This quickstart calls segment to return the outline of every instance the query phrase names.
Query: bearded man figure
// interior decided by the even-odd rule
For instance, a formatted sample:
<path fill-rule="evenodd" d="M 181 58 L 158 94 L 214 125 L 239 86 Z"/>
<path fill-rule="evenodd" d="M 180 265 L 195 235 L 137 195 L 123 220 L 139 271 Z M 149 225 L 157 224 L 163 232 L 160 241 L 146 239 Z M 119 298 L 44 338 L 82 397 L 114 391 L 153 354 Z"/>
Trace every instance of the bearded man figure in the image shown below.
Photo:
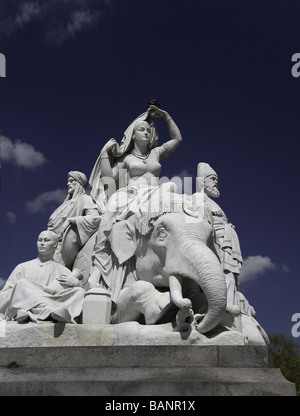
<path fill-rule="evenodd" d="M 202 206 L 203 210 L 207 212 L 210 217 L 214 232 L 213 243 L 214 249 L 220 260 L 225 276 L 227 287 L 227 311 L 236 317 L 240 315 L 240 302 L 238 288 L 238 277 L 243 263 L 239 241 L 235 228 L 228 220 L 224 212 L 220 207 L 213 199 L 218 198 L 220 194 L 218 187 L 218 176 L 208 163 L 200 162 L 197 167 L 197 182 L 201 193 L 194 194 L 198 202 Z M 235 324 L 239 329 L 240 325 L 239 320 L 235 319 Z"/>
<path fill-rule="evenodd" d="M 67 184 L 68 188 L 68 194 L 65 200 L 53 213 L 49 219 L 48 224 L 48 230 L 55 232 L 59 237 L 58 245 L 54 255 L 54 260 L 62 264 L 71 269 L 74 260 L 79 251 L 98 229 L 102 214 L 100 208 L 92 197 L 86 193 L 85 188 L 88 182 L 85 174 L 78 171 L 69 171 Z"/>

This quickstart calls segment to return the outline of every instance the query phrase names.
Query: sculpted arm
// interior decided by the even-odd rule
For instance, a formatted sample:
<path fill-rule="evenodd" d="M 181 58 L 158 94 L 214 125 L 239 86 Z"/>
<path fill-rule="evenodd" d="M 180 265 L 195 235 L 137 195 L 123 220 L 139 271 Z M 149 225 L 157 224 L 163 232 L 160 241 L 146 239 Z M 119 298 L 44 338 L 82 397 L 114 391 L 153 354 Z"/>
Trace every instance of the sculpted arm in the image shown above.
<path fill-rule="evenodd" d="M 98 229 L 101 218 L 101 213 L 93 199 L 89 195 L 85 194 L 81 198 L 78 202 L 76 212 L 74 212 L 74 216 L 70 217 L 64 222 L 63 226 L 64 232 L 70 224 L 74 224 L 76 226 L 79 240 L 81 245 L 84 245 L 93 233 Z"/>
<path fill-rule="evenodd" d="M 103 148 L 101 152 L 100 158 L 101 168 L 101 174 L 102 178 L 109 177 L 109 178 L 113 178 L 115 181 L 118 176 L 119 170 L 123 168 L 123 164 L 122 161 L 118 161 L 118 163 L 113 166 L 112 167 L 109 155 L 109 154 L 116 145 L 116 141 L 112 138 Z"/>
<path fill-rule="evenodd" d="M 152 117 L 163 117 L 167 125 L 167 126 L 171 140 L 165 142 L 162 146 L 158 147 L 160 154 L 160 158 L 162 159 L 166 157 L 171 153 L 176 150 L 176 149 L 182 142 L 182 137 L 180 131 L 178 127 L 170 115 L 166 111 L 162 110 L 152 104 L 149 109 Z"/>
<path fill-rule="evenodd" d="M 17 265 L 13 271 L 12 271 L 5 284 L 1 291 L 2 291 L 14 288 L 15 284 L 17 283 L 19 279 L 23 277 L 23 268 L 22 263 L 18 265 Z"/>

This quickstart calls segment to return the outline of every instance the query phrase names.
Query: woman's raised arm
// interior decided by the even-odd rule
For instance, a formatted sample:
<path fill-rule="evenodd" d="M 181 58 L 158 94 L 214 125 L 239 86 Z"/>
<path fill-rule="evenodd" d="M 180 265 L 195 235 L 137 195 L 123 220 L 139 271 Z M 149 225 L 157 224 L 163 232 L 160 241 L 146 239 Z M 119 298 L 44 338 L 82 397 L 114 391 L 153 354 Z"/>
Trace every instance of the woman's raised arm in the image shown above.
<path fill-rule="evenodd" d="M 171 139 L 166 142 L 161 146 L 157 147 L 160 152 L 161 159 L 162 158 L 166 157 L 171 153 L 176 150 L 176 149 L 182 142 L 182 137 L 180 131 L 178 127 L 170 115 L 165 111 L 159 108 L 154 105 L 150 105 L 149 110 L 148 110 L 152 118 L 159 117 L 163 117 L 166 122 L 169 133 Z"/>

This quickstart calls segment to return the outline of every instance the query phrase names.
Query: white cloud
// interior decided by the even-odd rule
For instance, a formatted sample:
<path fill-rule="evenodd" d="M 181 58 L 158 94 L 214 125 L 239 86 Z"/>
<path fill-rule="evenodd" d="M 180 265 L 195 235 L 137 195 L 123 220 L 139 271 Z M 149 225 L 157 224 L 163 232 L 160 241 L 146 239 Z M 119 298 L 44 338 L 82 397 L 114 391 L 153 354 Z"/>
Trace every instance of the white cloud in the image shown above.
<path fill-rule="evenodd" d="M 244 260 L 239 279 L 241 283 L 252 280 L 254 280 L 259 276 L 266 273 L 268 271 L 273 270 L 278 267 L 272 261 L 269 257 L 258 255 L 250 256 Z"/>
<path fill-rule="evenodd" d="M 45 156 L 39 151 L 35 150 L 32 145 L 21 141 L 22 140 L 17 140 L 14 142 L 9 138 L 4 136 L 0 136 L 1 142 L 1 157 L 3 161 L 10 162 L 18 166 L 30 169 L 36 168 L 44 164 L 46 160 Z"/>
<path fill-rule="evenodd" d="M 44 33 L 46 38 L 59 44 L 70 38 L 75 37 L 79 32 L 94 27 L 103 16 L 107 9 L 115 0 L 49 0 L 45 1 L 39 0 L 11 0 L 0 6 L 1 10 L 0 23 L 0 32 L 9 35 L 21 29 L 25 29 L 25 27 L 34 21 L 41 22 Z"/>
<path fill-rule="evenodd" d="M 97 13 L 94 17 L 91 11 L 92 10 L 76 10 L 71 14 L 69 23 L 68 28 L 68 29 L 72 34 L 73 36 L 78 32 L 85 28 L 86 26 L 90 26 L 94 22 L 97 15 Z"/>
<path fill-rule="evenodd" d="M 25 205 L 28 212 L 31 213 L 44 212 L 47 208 L 49 204 L 53 204 L 60 205 L 65 199 L 67 195 L 67 191 L 64 189 L 56 189 L 58 190 L 45 192 L 37 196 L 34 200 L 31 201 L 27 201 Z"/>
<path fill-rule="evenodd" d="M 41 14 L 41 3 L 37 0 L 12 0 L 9 2 L 7 1 L 0 4 L 1 9 L 0 32 L 10 35 L 23 28 L 34 20 L 40 18 Z"/>
<path fill-rule="evenodd" d="M 283 265 L 281 266 L 283 271 L 287 273 L 287 271 L 288 273 L 290 269 L 289 268 L 287 265 Z"/>
<path fill-rule="evenodd" d="M 16 217 L 15 213 L 14 213 L 10 211 L 6 213 L 6 217 L 9 223 L 12 224 L 16 223 Z"/>
<path fill-rule="evenodd" d="M 78 10 L 72 11 L 68 17 L 59 23 L 60 22 L 56 22 L 56 24 L 50 27 L 47 33 L 47 38 L 56 41 L 57 43 L 61 43 L 72 37 L 73 39 L 80 32 L 91 28 L 97 24 L 100 13 L 94 12 L 88 9 L 86 10 Z"/>
<path fill-rule="evenodd" d="M 38 1 L 27 1 L 20 4 L 17 13 L 15 22 L 21 27 L 25 26 L 24 25 L 29 23 L 40 16 L 41 11 L 41 7 Z"/>

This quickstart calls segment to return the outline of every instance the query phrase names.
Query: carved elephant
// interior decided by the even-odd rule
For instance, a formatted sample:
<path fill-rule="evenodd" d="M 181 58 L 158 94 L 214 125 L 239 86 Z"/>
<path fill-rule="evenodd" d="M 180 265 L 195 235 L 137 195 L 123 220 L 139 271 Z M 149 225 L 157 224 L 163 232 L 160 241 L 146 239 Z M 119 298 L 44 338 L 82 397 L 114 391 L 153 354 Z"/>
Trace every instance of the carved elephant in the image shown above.
<path fill-rule="evenodd" d="M 141 234 L 135 225 L 136 219 L 134 215 L 128 219 L 116 223 L 113 227 L 109 238 L 112 250 L 121 265 L 134 255 L 136 260 L 135 264 L 138 281 L 131 286 L 135 291 L 123 297 L 126 301 L 136 296 L 136 288 L 142 293 L 151 283 L 155 288 L 170 287 L 169 295 L 174 304 L 184 311 L 192 306 L 190 299 L 182 297 L 181 287 L 186 282 L 190 282 L 202 290 L 207 300 L 207 311 L 196 329 L 201 333 L 205 333 L 216 327 L 222 320 L 226 311 L 227 293 L 225 278 L 219 260 L 213 251 L 208 247 L 212 236 L 212 227 L 206 219 L 194 218 L 184 213 L 167 213 L 154 220 L 152 230 L 145 235 Z M 161 304 L 166 304 L 165 298 Z"/>

